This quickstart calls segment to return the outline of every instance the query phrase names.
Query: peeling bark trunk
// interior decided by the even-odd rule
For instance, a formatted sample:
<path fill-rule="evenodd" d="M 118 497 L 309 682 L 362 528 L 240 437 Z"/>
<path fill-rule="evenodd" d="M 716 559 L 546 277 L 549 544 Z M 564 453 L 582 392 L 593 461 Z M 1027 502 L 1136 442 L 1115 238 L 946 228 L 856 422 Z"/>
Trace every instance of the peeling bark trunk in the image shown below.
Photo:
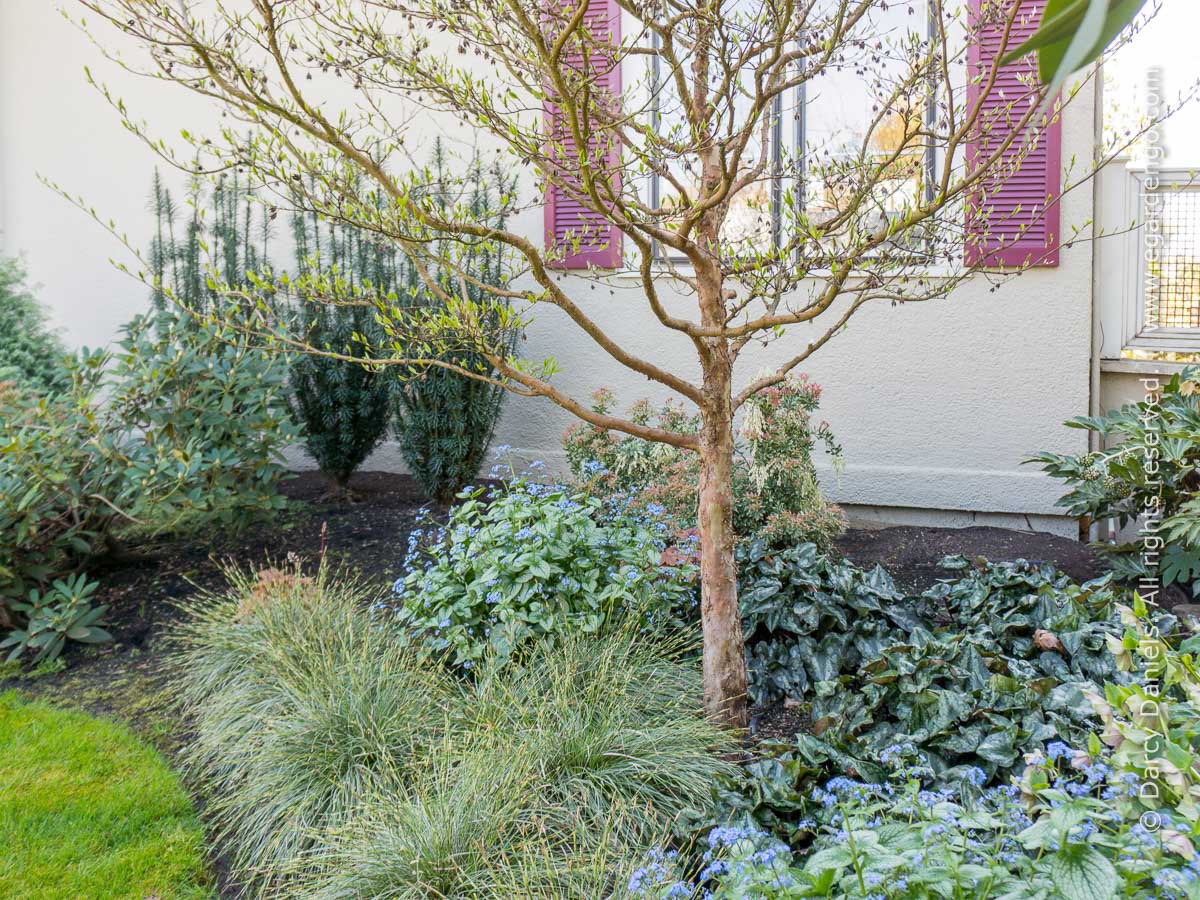
<path fill-rule="evenodd" d="M 696 341 L 704 380 L 701 400 L 700 473 L 697 516 L 701 559 L 701 605 L 703 640 L 702 663 L 705 713 L 710 720 L 742 730 L 748 726 L 747 679 L 741 618 L 738 604 L 733 516 L 733 369 L 736 352 L 723 337 L 705 337 Z M 721 268 L 721 228 L 727 213 L 727 203 L 721 203 L 705 211 L 696 224 L 696 241 L 704 254 L 692 260 L 701 324 L 711 328 L 725 328 L 728 324 L 724 275 Z M 696 92 L 692 102 L 694 121 L 703 122 L 709 114 L 708 69 L 712 57 L 711 26 L 706 25 L 696 41 L 699 47 L 694 64 Z M 719 195 L 725 172 L 719 144 L 706 132 L 701 180 L 703 196 Z"/>
<path fill-rule="evenodd" d="M 703 675 L 705 712 L 710 719 L 737 728 L 748 726 L 747 686 L 743 635 L 737 593 L 732 481 L 734 446 L 728 370 L 707 377 L 712 407 L 702 410 L 701 457 L 698 509 L 698 524 L 701 560 L 701 602 L 703 637 Z"/>

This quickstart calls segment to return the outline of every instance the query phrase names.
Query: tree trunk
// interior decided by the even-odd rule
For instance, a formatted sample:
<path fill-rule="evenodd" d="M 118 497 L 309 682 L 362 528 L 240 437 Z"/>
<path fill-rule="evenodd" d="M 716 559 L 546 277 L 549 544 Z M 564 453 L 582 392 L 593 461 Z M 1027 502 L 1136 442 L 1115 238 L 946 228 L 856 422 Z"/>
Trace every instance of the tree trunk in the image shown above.
<path fill-rule="evenodd" d="M 701 560 L 701 602 L 703 637 L 703 679 L 705 712 L 710 719 L 737 728 L 748 726 L 747 686 L 743 636 L 737 593 L 732 479 L 734 448 L 730 395 L 727 382 L 724 387 L 709 384 L 714 408 L 702 410 L 701 461 L 698 508 L 698 524 Z"/>

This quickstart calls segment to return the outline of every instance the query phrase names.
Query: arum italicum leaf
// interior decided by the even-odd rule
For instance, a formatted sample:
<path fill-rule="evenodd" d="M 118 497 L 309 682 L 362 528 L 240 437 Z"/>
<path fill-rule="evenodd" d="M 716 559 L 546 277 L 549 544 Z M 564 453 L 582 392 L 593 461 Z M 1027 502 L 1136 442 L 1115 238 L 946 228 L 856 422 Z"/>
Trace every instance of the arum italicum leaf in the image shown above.
<path fill-rule="evenodd" d="M 1052 96 L 1072 73 L 1096 60 L 1124 28 L 1131 23 L 1145 5 L 1146 0 L 1047 0 L 1040 27 L 1032 36 L 1002 59 L 1004 65 L 1035 51 L 1038 55 L 1039 78 L 1047 88 L 1047 95 Z"/>

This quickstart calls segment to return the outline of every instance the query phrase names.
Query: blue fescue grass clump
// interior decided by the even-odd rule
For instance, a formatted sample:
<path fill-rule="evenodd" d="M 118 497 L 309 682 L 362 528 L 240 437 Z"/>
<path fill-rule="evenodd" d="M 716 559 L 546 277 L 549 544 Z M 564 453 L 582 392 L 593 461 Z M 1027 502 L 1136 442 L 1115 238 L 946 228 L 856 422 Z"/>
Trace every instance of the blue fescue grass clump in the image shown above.
<path fill-rule="evenodd" d="M 189 761 L 236 874 L 253 893 L 307 897 L 607 897 L 628 875 L 644 847 L 666 838 L 681 817 L 711 808 L 713 785 L 733 777 L 734 738 L 704 719 L 697 667 L 680 661 L 680 643 L 654 641 L 635 627 L 614 628 L 601 635 L 568 631 L 555 641 L 532 642 L 520 656 L 485 655 L 470 680 L 459 677 L 418 641 L 405 640 L 392 617 L 379 617 L 369 590 L 323 570 L 309 576 L 292 569 L 232 575 L 230 589 L 201 603 L 182 633 L 176 673 L 186 710 L 197 726 Z"/>

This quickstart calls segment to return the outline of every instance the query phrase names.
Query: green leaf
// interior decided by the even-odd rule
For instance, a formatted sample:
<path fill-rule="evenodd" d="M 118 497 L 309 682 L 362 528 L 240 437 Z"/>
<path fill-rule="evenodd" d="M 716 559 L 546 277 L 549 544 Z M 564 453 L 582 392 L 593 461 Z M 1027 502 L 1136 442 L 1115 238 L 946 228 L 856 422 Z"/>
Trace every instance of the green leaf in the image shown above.
<path fill-rule="evenodd" d="M 1043 49 L 1039 56 L 1039 76 L 1047 86 L 1047 92 L 1052 95 L 1069 75 L 1095 58 L 1092 53 L 1103 32 L 1108 12 L 1109 0 L 1088 0 L 1086 10 L 1060 58 L 1055 44 Z"/>
<path fill-rule="evenodd" d="M 989 734 L 977 748 L 976 753 L 982 758 L 1001 766 L 1011 765 L 1019 753 L 1014 745 L 1014 735 L 1008 731 L 998 731 Z"/>
<path fill-rule="evenodd" d="M 1168 547 L 1163 556 L 1161 571 L 1164 585 L 1188 582 L 1200 574 L 1200 550 L 1189 551 L 1179 547 Z"/>
<path fill-rule="evenodd" d="M 1027 40 L 1004 56 L 1001 62 L 1006 65 L 1032 52 L 1038 52 L 1039 77 L 1046 88 L 1048 97 L 1052 97 L 1071 74 L 1099 58 L 1120 32 L 1134 20 L 1147 0 L 1048 0 L 1039 29 Z M 1084 420 L 1079 420 L 1076 427 L 1092 427 Z"/>
<path fill-rule="evenodd" d="M 1001 60 L 1001 65 L 1006 65 L 1030 53 L 1057 44 L 1066 44 L 1078 28 L 1087 9 L 1089 0 L 1048 0 L 1038 29 L 1024 42 L 1015 49 L 1009 51 Z M 1066 424 L 1076 427 L 1083 427 L 1083 422 L 1073 421 Z"/>
<path fill-rule="evenodd" d="M 828 869 L 815 876 L 810 875 L 813 896 L 826 896 L 832 889 L 836 876 L 836 872 L 832 869 Z"/>
<path fill-rule="evenodd" d="M 919 849 L 923 845 L 922 826 L 916 826 L 905 823 L 889 823 L 878 827 L 876 831 L 880 846 L 893 850 L 906 851 Z"/>
<path fill-rule="evenodd" d="M 1074 844 L 1068 843 L 1050 858 L 1049 871 L 1056 887 L 1066 900 L 1105 900 L 1116 897 L 1120 882 L 1116 871 L 1111 862 L 1095 848 L 1085 844 Z"/>
<path fill-rule="evenodd" d="M 805 864 L 805 871 L 812 873 L 820 873 L 830 870 L 839 870 L 845 868 L 853 863 L 853 854 L 845 845 L 829 847 L 818 851 L 809 856 Z"/>
<path fill-rule="evenodd" d="M 94 627 L 90 627 L 82 629 L 83 633 L 77 637 L 75 628 L 67 633 L 68 638 L 85 643 L 101 643 L 108 642 L 112 640 L 111 634 L 102 628 Z"/>

